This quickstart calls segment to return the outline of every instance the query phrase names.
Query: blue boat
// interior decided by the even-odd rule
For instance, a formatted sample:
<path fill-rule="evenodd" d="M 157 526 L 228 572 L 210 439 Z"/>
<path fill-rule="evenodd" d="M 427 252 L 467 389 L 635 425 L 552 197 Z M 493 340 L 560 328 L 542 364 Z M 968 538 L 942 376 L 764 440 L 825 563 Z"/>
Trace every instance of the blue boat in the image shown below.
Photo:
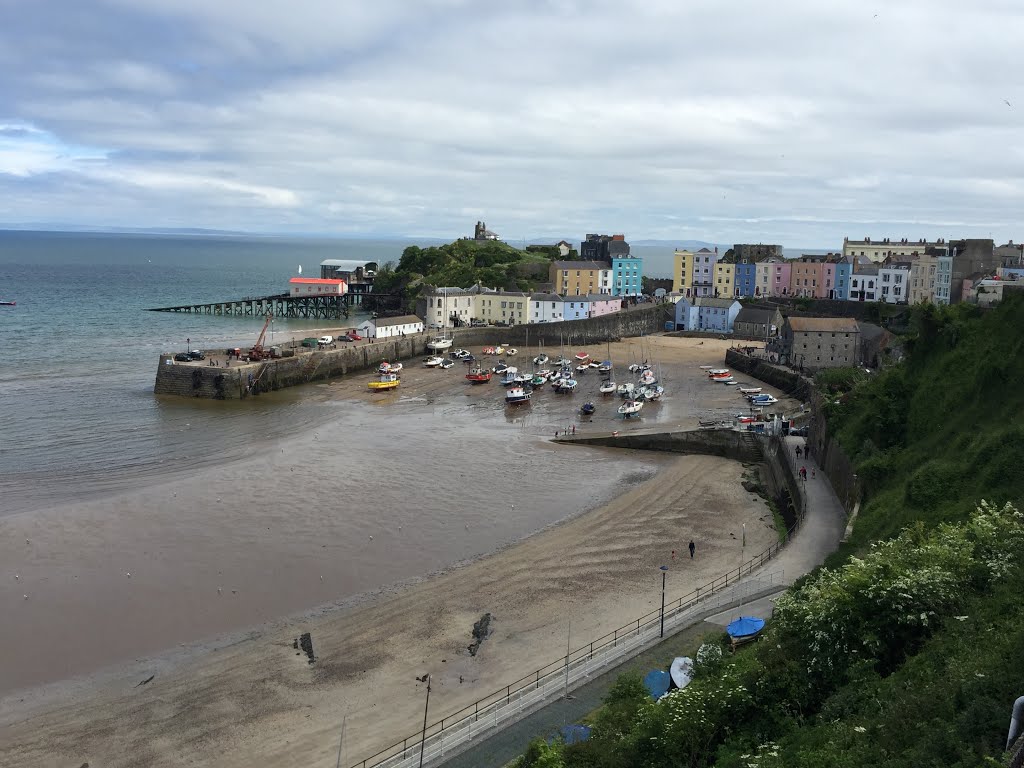
<path fill-rule="evenodd" d="M 578 724 L 563 726 L 560 730 L 560 734 L 565 744 L 568 745 L 586 741 L 590 738 L 591 730 L 589 726 Z"/>
<path fill-rule="evenodd" d="M 757 617 L 743 616 L 729 623 L 725 629 L 734 642 L 742 642 L 751 639 L 761 632 L 765 625 L 765 621 Z"/>
<path fill-rule="evenodd" d="M 645 686 L 654 700 L 658 700 L 668 691 L 671 684 L 671 677 L 668 671 L 662 670 L 652 670 L 646 674 L 643 681 Z"/>
<path fill-rule="evenodd" d="M 596 407 L 593 402 L 588 402 L 583 404 L 581 408 L 581 413 L 585 415 L 591 415 L 596 411 Z"/>

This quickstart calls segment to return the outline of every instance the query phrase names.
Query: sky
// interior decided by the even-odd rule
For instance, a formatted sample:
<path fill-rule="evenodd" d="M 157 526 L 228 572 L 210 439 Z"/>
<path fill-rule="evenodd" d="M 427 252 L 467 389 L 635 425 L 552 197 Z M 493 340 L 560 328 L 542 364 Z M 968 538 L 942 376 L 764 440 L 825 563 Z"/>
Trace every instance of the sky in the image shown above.
<path fill-rule="evenodd" d="M 1017 0 L 889 0 L 776 0 L 772 3 L 710 0 L 523 0 L 501 3 L 455 0 L 31 0 L 0 0 L 0 226 L 39 223 L 111 227 L 186 227 L 269 233 L 455 238 L 469 233 L 480 219 L 505 239 L 580 238 L 587 232 L 625 233 L 629 239 L 759 242 L 839 249 L 844 238 L 1024 237 L 1018 224 L 1024 204 L 1024 6 Z"/>

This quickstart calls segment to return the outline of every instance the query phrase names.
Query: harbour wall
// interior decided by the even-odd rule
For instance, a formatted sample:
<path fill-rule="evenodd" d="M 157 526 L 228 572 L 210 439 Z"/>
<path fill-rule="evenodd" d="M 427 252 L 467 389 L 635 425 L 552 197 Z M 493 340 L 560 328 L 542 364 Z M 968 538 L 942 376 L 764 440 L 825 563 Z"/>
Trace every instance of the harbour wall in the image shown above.
<path fill-rule="evenodd" d="M 768 362 L 761 358 L 747 354 L 737 349 L 729 349 L 726 353 L 725 362 L 726 366 L 732 369 L 740 371 L 771 385 L 784 392 L 806 402 L 810 399 L 811 389 L 811 384 L 810 380 L 796 372 Z"/>
<path fill-rule="evenodd" d="M 383 361 L 402 361 L 425 355 L 432 334 L 418 334 L 403 338 L 379 340 L 371 343 L 347 343 L 337 349 L 302 351 L 296 350 L 295 356 L 250 363 L 236 363 L 228 367 L 212 367 L 199 364 L 175 364 L 171 354 L 161 354 L 154 387 L 155 394 L 212 399 L 242 399 L 265 392 L 374 369 Z M 667 313 L 663 306 L 654 305 L 589 319 L 517 326 L 455 329 L 453 346 L 474 347 L 498 343 L 534 348 L 541 344 L 552 351 L 563 345 L 578 347 L 604 343 L 609 340 L 662 332 Z"/>

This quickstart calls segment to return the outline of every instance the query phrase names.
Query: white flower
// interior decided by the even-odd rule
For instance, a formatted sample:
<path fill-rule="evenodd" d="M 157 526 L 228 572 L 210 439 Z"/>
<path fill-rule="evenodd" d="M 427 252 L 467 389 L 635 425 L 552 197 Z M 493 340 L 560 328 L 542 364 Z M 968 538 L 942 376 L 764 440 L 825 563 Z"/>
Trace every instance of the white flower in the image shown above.
<path fill-rule="evenodd" d="M 867 729 L 865 727 L 861 726 L 855 726 L 853 730 L 859 733 L 865 733 Z"/>
<path fill-rule="evenodd" d="M 954 616 L 954 619 L 961 622 L 966 620 L 970 617 L 966 615 L 961 615 L 959 616 Z"/>

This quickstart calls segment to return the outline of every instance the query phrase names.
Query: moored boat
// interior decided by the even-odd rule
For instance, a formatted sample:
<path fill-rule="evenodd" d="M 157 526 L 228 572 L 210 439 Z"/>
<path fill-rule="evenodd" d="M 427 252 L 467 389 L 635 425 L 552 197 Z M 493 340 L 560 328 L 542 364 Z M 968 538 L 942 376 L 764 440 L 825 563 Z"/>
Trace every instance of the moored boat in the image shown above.
<path fill-rule="evenodd" d="M 535 365 L 542 366 L 548 363 L 549 359 L 547 355 L 541 354 L 533 358 L 533 362 Z"/>
<path fill-rule="evenodd" d="M 16 306 L 16 301 L 14 301 L 0 300 L 0 306 Z"/>
<path fill-rule="evenodd" d="M 625 398 L 630 398 L 632 395 L 636 387 L 631 381 L 626 383 L 622 384 L 617 387 L 617 393 L 621 396 Z"/>
<path fill-rule="evenodd" d="M 519 375 L 518 369 L 514 367 L 507 367 L 503 373 L 501 383 L 504 386 L 511 386 L 517 383 L 517 378 Z"/>
<path fill-rule="evenodd" d="M 591 415 L 595 412 L 596 408 L 595 404 L 592 402 L 588 402 L 583 404 L 581 408 L 581 413 L 585 415 Z"/>
<path fill-rule="evenodd" d="M 562 378 L 552 383 L 558 393 L 571 393 L 577 388 L 578 384 L 577 380 L 570 378 Z"/>
<path fill-rule="evenodd" d="M 575 360 L 582 362 L 585 361 L 589 362 L 589 358 L 590 358 L 589 354 L 583 351 L 581 351 L 575 354 Z"/>
<path fill-rule="evenodd" d="M 615 382 L 610 380 L 601 384 L 599 388 L 599 392 L 604 395 L 614 394 L 616 392 L 617 386 Z"/>
<path fill-rule="evenodd" d="M 473 384 L 478 384 L 490 382 L 492 376 L 491 372 L 478 367 L 473 369 L 464 377 Z"/>
<path fill-rule="evenodd" d="M 449 350 L 453 344 L 453 338 L 443 335 L 433 338 L 426 346 L 428 350 L 437 352 Z"/>
<path fill-rule="evenodd" d="M 548 382 L 548 380 L 544 375 L 538 374 L 534 375 L 530 382 L 532 387 L 536 389 L 537 388 L 542 386 Z"/>
<path fill-rule="evenodd" d="M 437 355 L 426 358 L 424 361 L 424 367 L 435 367 L 440 365 L 443 360 L 442 356 L 435 356 Z"/>
<path fill-rule="evenodd" d="M 762 387 L 740 387 L 739 391 L 744 394 L 758 394 L 762 392 Z"/>
<path fill-rule="evenodd" d="M 642 400 L 638 400 L 630 399 L 623 403 L 618 409 L 618 413 L 628 418 L 639 413 L 642 409 L 644 404 Z"/>
<path fill-rule="evenodd" d="M 529 402 L 531 396 L 530 392 L 526 390 L 521 386 L 514 386 L 507 391 L 505 397 L 506 404 L 511 405 L 515 405 Z"/>
<path fill-rule="evenodd" d="M 438 367 L 446 370 L 452 368 L 454 365 L 454 360 L 450 359 L 442 359 Z"/>
<path fill-rule="evenodd" d="M 589 368 L 589 364 L 583 363 L 576 366 L 575 369 L 577 373 L 585 373 Z"/>
<path fill-rule="evenodd" d="M 396 373 L 382 373 L 379 380 L 368 382 L 369 389 L 379 391 L 394 389 L 399 386 L 400 381 Z"/>

